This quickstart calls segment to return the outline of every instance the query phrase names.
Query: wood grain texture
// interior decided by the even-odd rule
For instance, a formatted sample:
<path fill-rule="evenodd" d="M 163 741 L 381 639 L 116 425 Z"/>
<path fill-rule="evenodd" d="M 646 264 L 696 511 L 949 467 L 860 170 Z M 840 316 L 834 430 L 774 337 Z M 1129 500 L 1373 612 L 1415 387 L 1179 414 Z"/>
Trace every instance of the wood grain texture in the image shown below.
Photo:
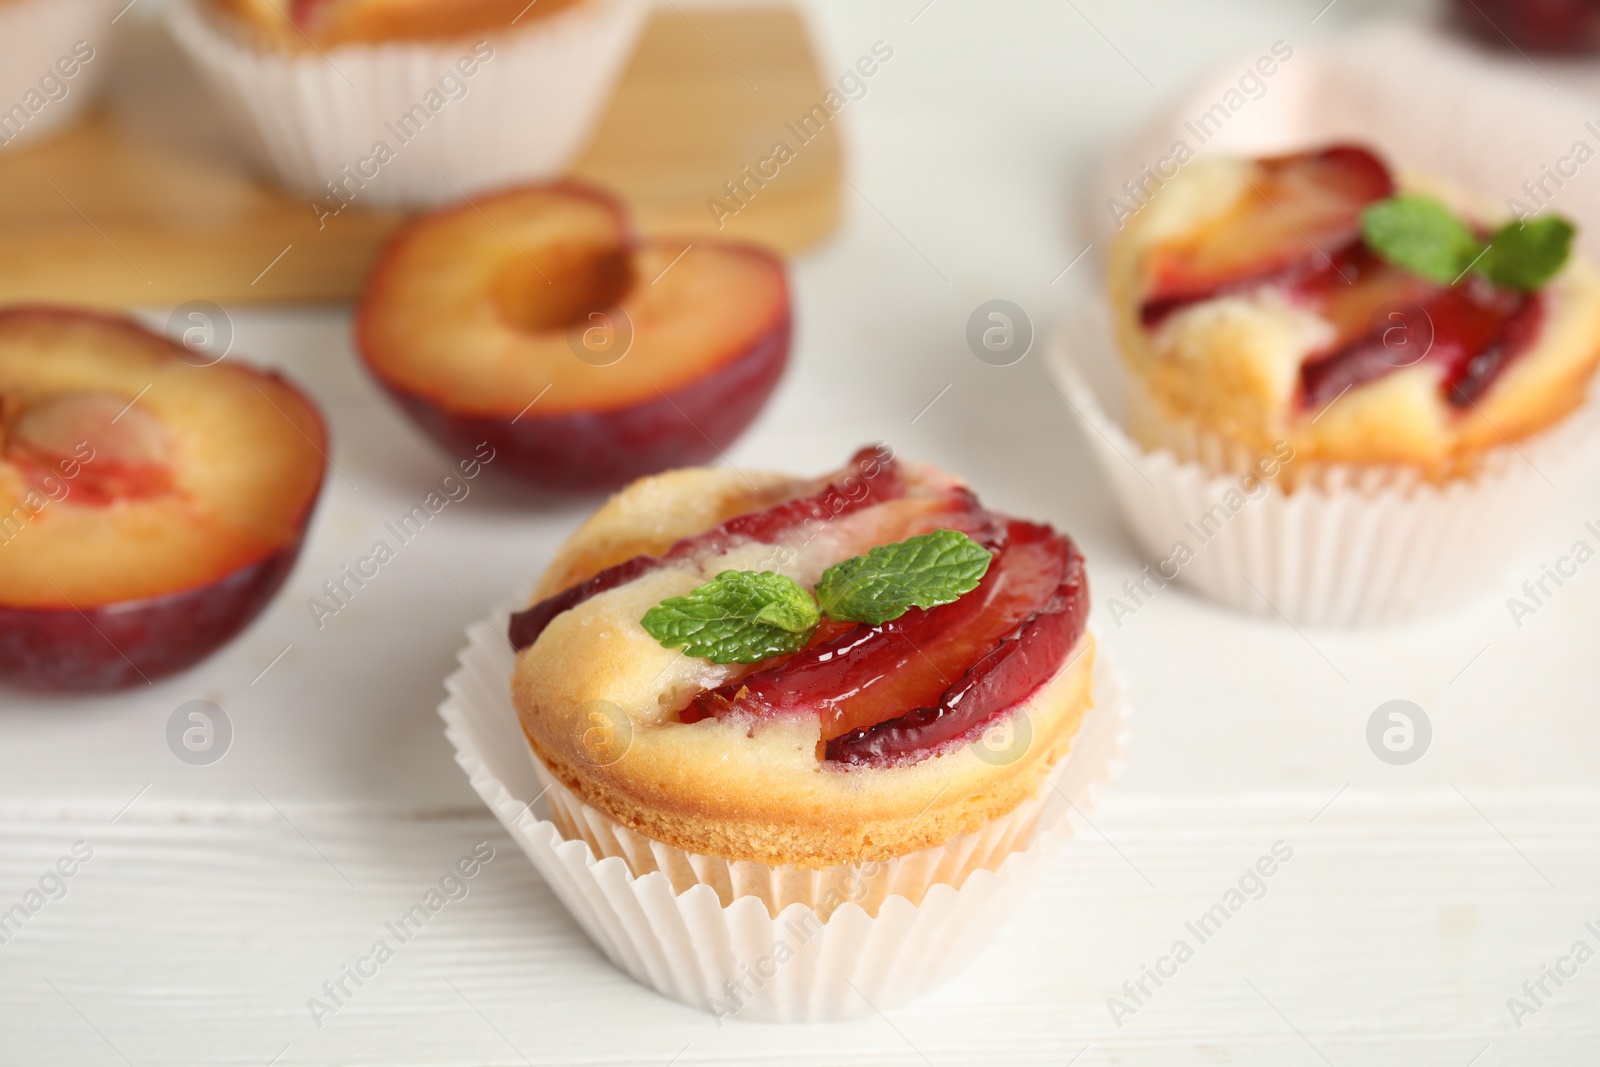
<path fill-rule="evenodd" d="M 0 911 L 18 901 L 77 839 L 94 843 L 96 857 L 0 951 L 0 1065 L 30 1067 L 584 1064 L 1141 1067 L 1516 1067 L 1591 1063 L 1600 1031 L 1600 961 L 1591 962 L 1519 1030 L 1504 1002 L 1600 919 L 1599 569 L 1588 567 L 1519 627 L 1504 602 L 1600 519 L 1600 484 L 1562 485 L 1563 513 L 1482 599 L 1442 619 L 1372 633 L 1302 629 L 1221 610 L 1173 585 L 1118 624 L 1104 602 L 1145 567 L 1036 353 L 1006 369 L 974 360 L 961 331 L 978 302 L 1003 295 L 1026 307 L 1042 334 L 1093 265 L 1062 206 L 1100 148 L 1197 73 L 1287 35 L 1295 45 L 1392 2 L 1310 3 L 912 3 L 814 5 L 810 13 L 834 72 L 882 37 L 896 56 L 847 117 L 861 163 L 844 230 L 795 262 L 796 358 L 769 408 L 727 457 L 740 470 L 824 471 L 872 439 L 969 477 L 992 506 L 1059 525 L 1084 547 L 1097 604 L 1090 623 L 1130 685 L 1134 735 L 1127 775 L 971 969 L 909 1008 L 845 1024 L 789 1027 L 716 1022 L 637 987 L 593 950 L 471 791 L 434 714 L 467 624 L 542 568 L 595 502 L 527 499 L 479 479 L 323 628 L 307 602 L 438 484 L 452 462 L 414 430 L 359 367 L 346 308 L 231 308 L 235 356 L 278 367 L 308 388 L 329 415 L 336 467 L 290 586 L 246 634 L 193 672 L 107 698 L 0 693 Z M 319 1031 L 304 1003 L 479 839 L 502 850 L 485 872 Z M 1279 838 L 1296 849 L 1291 863 L 1135 1015 L 1116 1028 L 1105 1005 Z M 1379 762 L 1364 737 L 1373 708 L 1398 696 L 1419 702 L 1434 719 L 1433 748 L 1410 767 Z M 198 697 L 223 705 L 236 727 L 232 750 L 209 768 L 180 763 L 164 738 L 173 710 Z"/>
<path fill-rule="evenodd" d="M 0 953 L 0 1063 L 225 1065 L 390 1064 L 619 1064 L 900 1065 L 1001 1063 L 1023 1065 L 1321 1064 L 1464 1065 L 1488 1047 L 1478 1064 L 1570 1064 L 1569 1048 L 1600 1039 L 1600 975 L 1581 972 L 1518 1031 L 1503 1004 L 1521 982 L 1600 922 L 1600 797 L 1519 790 L 1474 798 L 1552 881 L 1553 887 L 1453 792 L 1349 790 L 1312 822 L 1327 797 L 1309 792 L 1243 795 L 1208 803 L 1175 803 L 1177 797 L 1114 798 L 1051 865 L 1040 886 L 972 968 L 913 1007 L 853 1022 L 801 1028 L 725 1022 L 656 996 L 615 970 L 587 941 L 493 819 L 469 810 L 398 819 L 292 804 L 174 805 L 152 790 L 118 819 L 0 821 L 0 905 L 8 905 L 77 839 L 93 844 L 94 856 Z M 1294 849 L 1265 889 L 1203 945 L 1185 929 L 1278 840 Z M 386 928 L 481 840 L 496 856 L 410 941 L 400 945 Z M 1118 1027 L 1106 1003 L 1181 936 L 1196 946 L 1194 958 Z M 395 956 L 318 1027 L 306 1002 L 381 937 L 397 944 Z"/>
<path fill-rule="evenodd" d="M 246 171 L 223 146 L 203 95 L 185 88 L 183 61 L 153 27 L 131 35 L 133 76 L 120 79 L 116 107 L 36 146 L 0 155 L 0 302 L 48 300 L 126 307 L 187 301 L 252 302 L 346 299 L 355 295 L 380 244 L 402 216 L 350 209 L 321 228 L 309 204 L 274 189 Z M 720 229 L 706 202 L 766 155 L 779 137 L 799 144 L 784 126 L 822 100 L 825 93 L 802 22 L 794 11 L 782 8 L 683 13 L 663 7 L 650 22 L 607 110 L 571 173 L 617 191 L 632 208 L 643 233 L 691 236 L 715 233 L 795 252 L 831 232 L 838 215 L 840 156 L 838 131 L 829 123 Z"/>

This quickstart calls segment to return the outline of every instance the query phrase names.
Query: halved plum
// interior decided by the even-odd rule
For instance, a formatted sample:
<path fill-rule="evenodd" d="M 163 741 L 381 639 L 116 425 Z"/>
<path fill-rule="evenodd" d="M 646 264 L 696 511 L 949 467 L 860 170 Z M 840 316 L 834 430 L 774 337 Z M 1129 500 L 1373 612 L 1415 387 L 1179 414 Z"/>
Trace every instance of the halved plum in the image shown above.
<path fill-rule="evenodd" d="M 1141 308 L 1141 321 L 1152 327 L 1183 306 L 1272 281 L 1339 267 L 1340 259 L 1361 243 L 1360 216 L 1366 206 L 1393 194 L 1395 186 L 1387 167 L 1368 149 L 1353 145 L 1336 145 L 1316 151 L 1260 159 L 1248 164 L 1248 184 L 1230 208 L 1180 238 L 1159 246 L 1150 253 L 1148 290 Z"/>
<path fill-rule="evenodd" d="M 184 361 L 182 348 L 127 319 L 67 308 L 17 307 L 0 312 L 0 681 L 43 690 L 104 690 L 150 681 L 196 663 L 236 636 L 270 600 L 292 568 L 322 484 L 327 440 L 322 418 L 307 397 L 279 376 L 231 362 L 201 368 Z"/>
<path fill-rule="evenodd" d="M 609 489 L 648 473 L 713 460 L 752 422 L 778 381 L 787 360 L 791 329 L 789 290 L 782 261 L 763 249 L 712 240 L 635 242 L 620 204 L 602 192 L 565 182 L 522 188 L 412 220 L 389 242 L 367 282 L 357 316 L 357 345 L 368 367 L 415 421 L 449 450 L 466 453 L 487 440 L 500 456 L 490 469 L 540 489 L 585 492 Z"/>

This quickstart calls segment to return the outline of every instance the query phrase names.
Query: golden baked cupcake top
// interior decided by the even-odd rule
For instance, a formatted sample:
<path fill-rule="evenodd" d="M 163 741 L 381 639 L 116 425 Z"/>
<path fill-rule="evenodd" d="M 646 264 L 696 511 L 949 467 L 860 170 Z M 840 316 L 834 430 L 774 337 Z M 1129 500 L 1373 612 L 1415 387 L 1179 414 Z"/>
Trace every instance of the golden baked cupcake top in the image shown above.
<path fill-rule="evenodd" d="M 387 42 L 479 37 L 523 26 L 592 0 L 451 0 L 206 0 L 209 6 L 228 13 L 272 46 L 291 50 Z"/>
<path fill-rule="evenodd" d="M 510 640 L 520 650 L 512 690 L 525 733 L 544 765 L 585 802 L 639 833 L 684 850 L 732 859 L 816 867 L 900 856 L 977 829 L 1037 794 L 1045 774 L 1066 751 L 1091 698 L 1093 642 L 1084 625 L 1089 605 L 1082 558 L 1068 539 L 1047 526 L 986 511 L 965 484 L 931 467 L 904 464 L 871 448 L 824 480 L 693 468 L 642 479 L 615 496 L 575 534 L 550 567 L 529 609 L 513 617 Z M 1010 733 L 1005 745 L 980 744 L 996 728 Z"/>
<path fill-rule="evenodd" d="M 1186 167 L 1128 221 L 1111 254 L 1110 287 L 1119 341 L 1136 381 L 1135 433 L 1153 446 L 1173 424 L 1190 424 L 1265 456 L 1290 447 L 1297 460 L 1414 466 L 1437 478 L 1468 471 L 1483 450 L 1545 430 L 1582 403 L 1600 355 L 1600 276 L 1570 250 L 1572 226 L 1555 216 L 1497 222 L 1458 195 L 1418 180 L 1397 182 L 1384 162 L 1364 147 L 1337 145 L 1292 155 L 1197 162 Z"/>

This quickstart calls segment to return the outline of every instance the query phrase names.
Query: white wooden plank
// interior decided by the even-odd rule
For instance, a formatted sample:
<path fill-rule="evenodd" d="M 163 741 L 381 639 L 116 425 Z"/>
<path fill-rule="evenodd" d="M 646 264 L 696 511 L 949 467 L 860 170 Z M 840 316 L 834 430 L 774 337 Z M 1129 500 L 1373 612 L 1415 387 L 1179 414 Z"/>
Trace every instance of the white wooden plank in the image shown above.
<path fill-rule="evenodd" d="M 1090 278 L 1094 256 L 1060 276 L 1079 250 L 1067 193 L 1100 145 L 1211 66 L 1281 37 L 1300 46 L 1381 5 L 1343 0 L 1315 24 L 1316 3 L 981 5 L 812 5 L 824 61 L 841 71 L 878 38 L 897 52 L 847 118 L 854 191 L 840 237 L 796 264 L 797 358 L 772 407 L 730 455 L 737 465 L 817 470 L 873 437 L 967 474 L 994 504 L 1061 523 L 1089 555 L 1101 642 L 1128 678 L 1136 709 L 1132 765 L 1089 829 L 971 970 L 923 1002 L 884 1018 L 801 1029 L 714 1021 L 635 986 L 594 951 L 477 801 L 452 759 L 433 712 L 466 623 L 542 564 L 591 503 L 527 502 L 480 481 L 323 631 L 314 628 L 304 600 L 425 492 L 446 466 L 376 391 L 352 357 L 344 308 L 238 313 L 236 351 L 286 370 L 313 390 L 331 416 L 337 465 L 307 550 L 283 597 L 230 649 L 182 678 L 112 698 L 52 699 L 0 693 L 0 909 L 17 902 L 79 838 L 96 854 L 0 951 L 0 1064 L 183 1064 L 813 1064 L 1553 1064 L 1585 1061 L 1600 1034 L 1600 963 L 1587 966 L 1518 1029 L 1504 1002 L 1600 920 L 1600 664 L 1594 653 L 1600 578 L 1585 572 L 1519 630 L 1503 601 L 1600 514 L 1595 485 L 1567 491 L 1561 518 L 1486 597 L 1446 619 L 1376 634 L 1306 633 L 1217 611 L 1171 588 L 1118 629 L 1102 601 L 1140 566 L 1038 360 L 999 370 L 971 359 L 960 336 L 970 308 L 995 295 L 1021 302 L 1041 329 Z M 480 877 L 320 1030 L 305 1004 L 477 840 L 501 850 Z M 1294 860 L 1119 1029 L 1106 1004 L 1278 839 L 1294 846 Z M 209 768 L 179 763 L 163 740 L 167 716 L 195 696 L 224 705 L 237 728 L 229 755 Z M 1391 768 L 1366 749 L 1365 720 L 1380 701 L 1417 700 L 1434 719 L 1434 746 L 1418 764 Z"/>
<path fill-rule="evenodd" d="M 7 1004 L 3 1062 L 118 1062 L 107 1042 L 133 1063 L 264 1064 L 288 1045 L 280 1063 L 516 1063 L 522 1060 L 591 1064 L 667 1062 L 687 1044 L 679 1063 L 899 1063 L 982 1062 L 991 1044 L 1015 1063 L 1061 1064 L 1087 1044 L 1082 1063 L 1263 1062 L 1317 1062 L 1274 1007 L 1334 1063 L 1464 1062 L 1488 1044 L 1482 1063 L 1564 1063 L 1570 1042 L 1600 1038 L 1600 974 L 1581 973 L 1518 1031 L 1503 1001 L 1579 938 L 1600 942 L 1583 924 L 1600 922 L 1600 797 L 1490 793 L 1478 802 L 1528 861 L 1456 795 L 1349 791 L 1312 823 L 1323 796 L 1297 793 L 1185 804 L 1168 797 L 1111 801 L 1095 821 L 1117 848 L 1090 831 L 1054 863 L 1048 878 L 975 966 L 924 1002 L 881 1019 L 807 1028 L 728 1023 L 661 999 L 617 973 L 574 927 L 522 857 L 487 816 L 405 820 L 284 808 L 293 825 L 264 803 L 186 821 L 158 802 L 136 804 L 120 820 L 0 823 L 0 902 L 14 902 L 75 839 L 91 842 L 95 856 L 0 951 L 0 1002 Z M 378 938 L 394 939 L 384 925 L 420 899 L 452 861 L 486 839 L 498 853 L 395 959 L 318 1029 L 305 1002 Z M 1204 944 L 1186 929 L 1279 839 L 1295 850 L 1265 887 Z M 1106 1003 L 1181 937 L 1196 956 L 1118 1028 Z"/>

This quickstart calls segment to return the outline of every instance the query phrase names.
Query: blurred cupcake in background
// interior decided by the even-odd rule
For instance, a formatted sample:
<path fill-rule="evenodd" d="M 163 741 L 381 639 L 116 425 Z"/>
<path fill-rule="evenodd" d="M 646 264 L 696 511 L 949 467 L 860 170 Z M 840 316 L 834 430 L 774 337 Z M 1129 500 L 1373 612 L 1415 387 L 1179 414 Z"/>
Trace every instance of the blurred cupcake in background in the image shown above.
<path fill-rule="evenodd" d="M 1574 226 L 1558 216 L 1505 220 L 1475 209 L 1477 199 L 1424 176 L 1400 175 L 1364 146 L 1339 144 L 1261 159 L 1219 159 L 1196 163 L 1173 182 L 1167 195 L 1123 230 L 1112 254 L 1110 284 L 1120 349 L 1132 372 L 1129 421 L 1139 443 L 1227 472 L 1249 472 L 1261 456 L 1295 457 L 1272 477 L 1284 488 L 1327 483 L 1330 466 L 1356 466 L 1364 477 L 1444 484 L 1471 477 L 1506 459 L 1507 447 L 1551 429 L 1583 405 L 1600 358 L 1600 274 L 1580 256 L 1570 255 Z"/>
<path fill-rule="evenodd" d="M 647 11 L 645 0 L 244 0 L 175 0 L 169 14 L 175 35 L 233 119 L 246 149 L 275 181 L 308 200 L 323 223 L 346 208 L 391 209 L 442 203 L 476 191 L 561 173 L 585 142 L 628 58 Z"/>
<path fill-rule="evenodd" d="M 1564 486 L 1580 485 L 1600 442 L 1600 405 L 1591 400 L 1600 351 L 1600 272 L 1573 251 L 1574 224 L 1556 214 L 1504 218 L 1438 177 L 1400 173 L 1363 145 L 1336 143 L 1273 157 L 1208 159 L 1188 165 L 1118 236 L 1109 259 L 1109 305 L 1121 358 L 1121 418 L 1109 418 L 1086 382 L 1097 332 L 1089 320 L 1065 333 L 1056 365 L 1074 407 L 1095 431 L 1088 439 L 1152 565 L 1145 580 L 1160 585 L 1176 577 L 1233 608 L 1319 625 L 1388 624 L 1449 607 L 1484 589 L 1541 530 Z"/>
<path fill-rule="evenodd" d="M 342 45 L 477 37 L 501 31 L 519 21 L 531 25 L 585 2 L 579 0 L 439 0 L 207 0 L 210 7 L 227 12 L 250 26 L 262 39 L 289 50 L 317 50 Z"/>
<path fill-rule="evenodd" d="M 93 102 L 107 66 L 107 45 L 119 7 L 111 0 L 0 0 L 0 153 L 32 142 L 66 125 Z"/>

